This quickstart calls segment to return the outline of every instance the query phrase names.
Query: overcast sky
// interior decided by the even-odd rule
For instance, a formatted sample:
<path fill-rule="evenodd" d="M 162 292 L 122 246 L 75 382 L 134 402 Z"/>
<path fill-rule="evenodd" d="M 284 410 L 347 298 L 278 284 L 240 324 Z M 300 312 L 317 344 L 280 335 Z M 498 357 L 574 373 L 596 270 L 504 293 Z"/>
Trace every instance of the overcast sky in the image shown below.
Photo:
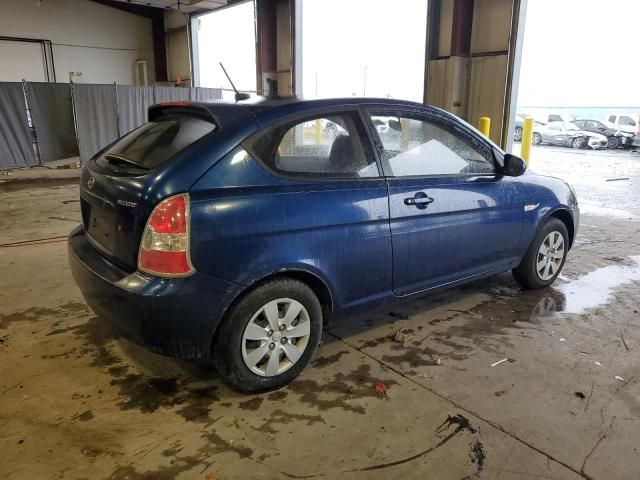
<path fill-rule="evenodd" d="M 198 39 L 198 55 L 200 70 L 200 87 L 231 88 L 218 63 L 222 62 L 237 88 L 241 90 L 256 90 L 254 6 L 252 2 L 247 2 L 242 4 L 198 17 L 196 28 L 196 32 Z"/>
<path fill-rule="evenodd" d="M 302 11 L 303 91 L 305 97 L 320 96 L 348 96 L 353 94 L 384 97 L 389 96 L 422 101 L 426 34 L 427 0 L 404 0 L 391 2 L 387 0 L 304 0 Z"/>
<path fill-rule="evenodd" d="M 363 95 L 384 97 L 388 95 L 422 101 L 427 0 L 403 0 L 399 2 L 384 0 L 303 0 L 303 13 L 303 88 L 305 97 Z M 224 77 L 218 64 L 221 60 L 239 89 L 255 90 L 255 52 L 253 28 L 253 4 L 249 2 L 199 17 L 198 36 L 201 86 L 230 88 L 228 82 Z"/>
<path fill-rule="evenodd" d="M 640 0 L 529 0 L 526 24 L 518 105 L 523 106 L 640 106 Z M 422 101 L 427 0 L 303 0 L 302 50 L 304 96 L 390 96 Z M 200 44 L 201 86 L 230 87 L 217 64 L 222 60 L 239 89 L 255 90 L 255 51 L 252 1 L 243 4 L 200 17 L 199 44 Z"/>
<path fill-rule="evenodd" d="M 518 105 L 523 106 L 640 106 L 640 0 L 529 0 L 524 41 Z"/>

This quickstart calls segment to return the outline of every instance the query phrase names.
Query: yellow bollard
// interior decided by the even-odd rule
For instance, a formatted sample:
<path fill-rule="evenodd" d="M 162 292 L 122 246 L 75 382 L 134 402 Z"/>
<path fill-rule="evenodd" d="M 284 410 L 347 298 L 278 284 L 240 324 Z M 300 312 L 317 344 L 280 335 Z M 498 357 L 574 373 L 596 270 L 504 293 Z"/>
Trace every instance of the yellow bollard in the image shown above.
<path fill-rule="evenodd" d="M 315 124 L 315 143 L 316 145 L 320 145 L 322 144 L 323 136 L 323 131 L 322 120 L 320 119 L 316 119 Z"/>
<path fill-rule="evenodd" d="M 409 149 L 409 145 L 410 133 L 411 124 L 409 119 L 401 118 L 400 120 L 401 126 L 401 131 L 400 150 L 405 151 Z"/>
<path fill-rule="evenodd" d="M 523 122 L 523 129 L 521 143 L 521 155 L 528 167 L 530 163 L 530 156 L 531 148 L 533 137 L 533 117 L 526 117 Z"/>
<path fill-rule="evenodd" d="M 482 117 L 479 119 L 479 123 L 478 127 L 482 134 L 489 138 L 490 133 L 491 123 L 491 119 L 488 117 Z"/>

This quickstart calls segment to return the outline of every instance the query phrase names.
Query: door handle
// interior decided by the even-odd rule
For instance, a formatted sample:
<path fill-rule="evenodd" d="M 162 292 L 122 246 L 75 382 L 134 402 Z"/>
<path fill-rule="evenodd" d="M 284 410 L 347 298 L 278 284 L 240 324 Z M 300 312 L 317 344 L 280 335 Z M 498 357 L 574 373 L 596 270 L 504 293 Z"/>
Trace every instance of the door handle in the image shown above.
<path fill-rule="evenodd" d="M 418 192 L 412 197 L 404 198 L 404 202 L 406 205 L 415 206 L 420 209 L 424 209 L 428 207 L 428 205 L 435 201 L 424 192 Z"/>

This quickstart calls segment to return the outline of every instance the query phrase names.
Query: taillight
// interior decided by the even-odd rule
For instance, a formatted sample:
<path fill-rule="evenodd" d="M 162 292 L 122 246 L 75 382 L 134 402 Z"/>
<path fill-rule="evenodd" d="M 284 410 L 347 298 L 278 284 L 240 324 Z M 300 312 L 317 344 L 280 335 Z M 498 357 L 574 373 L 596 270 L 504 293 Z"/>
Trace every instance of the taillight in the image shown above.
<path fill-rule="evenodd" d="M 143 233 L 138 256 L 138 266 L 139 270 L 155 275 L 172 277 L 189 275 L 194 272 L 190 259 L 189 224 L 189 194 L 180 194 L 166 199 L 159 203 L 152 212 Z"/>

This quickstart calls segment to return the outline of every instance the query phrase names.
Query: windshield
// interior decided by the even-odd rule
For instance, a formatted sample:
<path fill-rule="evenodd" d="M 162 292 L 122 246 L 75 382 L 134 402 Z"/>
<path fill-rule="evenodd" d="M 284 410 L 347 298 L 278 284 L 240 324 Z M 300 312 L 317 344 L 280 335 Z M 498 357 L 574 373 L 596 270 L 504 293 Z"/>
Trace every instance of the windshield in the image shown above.
<path fill-rule="evenodd" d="M 580 129 L 575 125 L 575 124 L 567 122 L 564 122 L 563 125 L 563 129 L 566 130 L 570 130 L 575 131 Z"/>

